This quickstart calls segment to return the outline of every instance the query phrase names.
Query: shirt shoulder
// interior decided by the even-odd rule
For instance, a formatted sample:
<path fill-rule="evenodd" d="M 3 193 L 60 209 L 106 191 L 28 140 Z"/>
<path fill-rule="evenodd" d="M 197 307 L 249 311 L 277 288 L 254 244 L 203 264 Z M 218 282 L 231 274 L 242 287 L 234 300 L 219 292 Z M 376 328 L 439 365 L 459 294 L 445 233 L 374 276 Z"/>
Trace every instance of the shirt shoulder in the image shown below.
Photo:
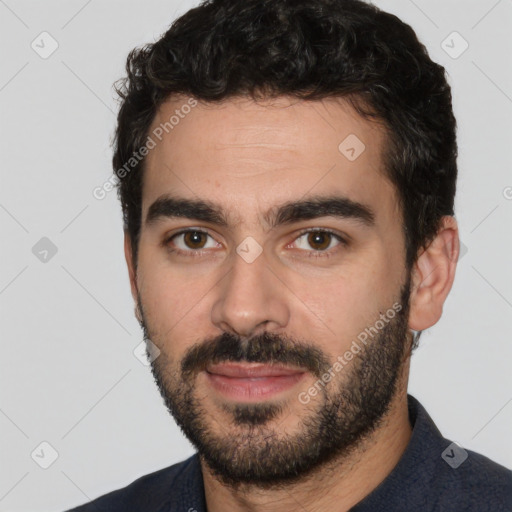
<path fill-rule="evenodd" d="M 65 512 L 127 512 L 134 511 L 155 512 L 163 509 L 176 512 L 182 508 L 172 505 L 180 502 L 184 495 L 194 494 L 194 488 L 202 490 L 202 481 L 197 453 L 190 458 L 178 463 L 143 476 L 137 479 L 130 484 L 123 488 L 115 490 L 77 507 L 68 510 Z M 196 495 L 193 499 L 201 499 Z"/>
<path fill-rule="evenodd" d="M 409 416 L 412 429 L 412 433 L 408 446 L 394 469 L 372 492 L 350 510 L 354 512 L 462 512 L 512 512 L 512 471 L 483 455 L 464 448 L 443 436 L 423 406 L 413 396 L 408 395 Z"/>
<path fill-rule="evenodd" d="M 468 450 L 462 451 L 467 457 L 459 466 L 455 467 L 443 463 L 439 468 L 433 487 L 436 491 L 433 510 L 441 512 L 454 510 L 461 511 L 496 512 L 512 512 L 512 471 L 481 454 Z"/>

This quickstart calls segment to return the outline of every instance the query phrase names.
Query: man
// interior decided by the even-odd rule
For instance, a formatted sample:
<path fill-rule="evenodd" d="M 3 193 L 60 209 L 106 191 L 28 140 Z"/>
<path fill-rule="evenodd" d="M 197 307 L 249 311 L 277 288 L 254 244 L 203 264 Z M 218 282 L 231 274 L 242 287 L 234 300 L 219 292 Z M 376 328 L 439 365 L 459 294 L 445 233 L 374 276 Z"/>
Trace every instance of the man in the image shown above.
<path fill-rule="evenodd" d="M 422 331 L 438 322 L 453 282 L 460 249 L 453 207 L 457 172 L 455 124 L 444 68 L 432 62 L 411 28 L 389 14 L 359 0 L 211 0 L 181 16 L 158 42 L 132 52 L 128 59 L 113 160 L 124 215 L 126 256 L 137 317 L 143 330 L 154 376 L 167 408 L 198 452 L 188 460 L 145 476 L 129 485 L 73 510 L 82 511 L 338 511 L 512 511 L 512 471 L 443 438 L 422 405 L 407 393 L 410 358 Z"/>

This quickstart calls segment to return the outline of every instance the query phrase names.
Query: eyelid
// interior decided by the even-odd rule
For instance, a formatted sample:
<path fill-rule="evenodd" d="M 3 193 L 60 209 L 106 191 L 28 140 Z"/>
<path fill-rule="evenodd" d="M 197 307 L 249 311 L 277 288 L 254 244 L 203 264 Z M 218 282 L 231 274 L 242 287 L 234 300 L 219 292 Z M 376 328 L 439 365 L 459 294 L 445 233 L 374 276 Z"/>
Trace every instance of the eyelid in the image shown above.
<path fill-rule="evenodd" d="M 347 235 L 342 234 L 337 231 L 333 230 L 329 228 L 318 228 L 312 227 L 314 228 L 305 228 L 299 232 L 298 236 L 294 239 L 299 238 L 305 234 L 317 232 L 324 233 L 328 233 L 332 235 L 339 240 L 342 244 L 348 244 L 350 239 Z"/>

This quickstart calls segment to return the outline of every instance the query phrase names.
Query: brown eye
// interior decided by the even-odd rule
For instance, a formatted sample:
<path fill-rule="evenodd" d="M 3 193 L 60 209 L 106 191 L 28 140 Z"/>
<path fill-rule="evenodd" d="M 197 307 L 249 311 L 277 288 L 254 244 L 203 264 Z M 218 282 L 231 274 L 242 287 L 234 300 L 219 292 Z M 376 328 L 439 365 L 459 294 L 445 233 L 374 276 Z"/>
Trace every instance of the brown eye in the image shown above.
<path fill-rule="evenodd" d="M 188 229 L 175 234 L 166 239 L 164 243 L 171 252 L 174 252 L 179 254 L 192 256 L 201 254 L 203 249 L 208 249 L 217 247 L 216 242 L 210 234 L 204 231 L 196 229 Z"/>
<path fill-rule="evenodd" d="M 314 256 L 318 256 L 314 253 L 330 253 L 330 249 L 332 248 L 333 242 L 339 242 L 335 245 L 347 245 L 345 240 L 340 235 L 325 229 L 319 229 L 313 230 L 309 229 L 302 232 L 296 240 L 295 244 L 298 248 L 310 253 Z"/>
<path fill-rule="evenodd" d="M 298 237 L 294 241 L 293 245 L 301 250 L 302 253 L 309 258 L 327 258 L 333 256 L 337 253 L 344 247 L 348 247 L 348 243 L 344 237 L 328 229 L 309 229 L 302 231 Z"/>
<path fill-rule="evenodd" d="M 204 232 L 198 231 L 189 231 L 183 234 L 183 240 L 186 246 L 192 249 L 201 249 L 206 241 L 206 236 L 207 236 Z"/>
<path fill-rule="evenodd" d="M 322 232 L 309 232 L 307 240 L 309 245 L 315 249 L 323 251 L 328 248 L 332 239 L 332 234 L 327 232 Z"/>

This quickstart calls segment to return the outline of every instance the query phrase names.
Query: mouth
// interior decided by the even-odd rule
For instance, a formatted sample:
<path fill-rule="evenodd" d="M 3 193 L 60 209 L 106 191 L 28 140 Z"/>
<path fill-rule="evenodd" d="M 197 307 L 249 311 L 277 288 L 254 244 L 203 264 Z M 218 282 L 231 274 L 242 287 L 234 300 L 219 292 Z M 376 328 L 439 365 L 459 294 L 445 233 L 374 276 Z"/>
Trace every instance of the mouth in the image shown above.
<path fill-rule="evenodd" d="M 272 365 L 257 363 L 246 364 L 236 363 L 222 363 L 214 365 L 209 365 L 206 369 L 206 375 L 209 383 L 215 391 L 225 397 L 240 401 L 255 402 L 264 400 L 289 390 L 297 385 L 306 375 L 307 371 L 301 368 L 296 368 L 280 365 Z"/>

